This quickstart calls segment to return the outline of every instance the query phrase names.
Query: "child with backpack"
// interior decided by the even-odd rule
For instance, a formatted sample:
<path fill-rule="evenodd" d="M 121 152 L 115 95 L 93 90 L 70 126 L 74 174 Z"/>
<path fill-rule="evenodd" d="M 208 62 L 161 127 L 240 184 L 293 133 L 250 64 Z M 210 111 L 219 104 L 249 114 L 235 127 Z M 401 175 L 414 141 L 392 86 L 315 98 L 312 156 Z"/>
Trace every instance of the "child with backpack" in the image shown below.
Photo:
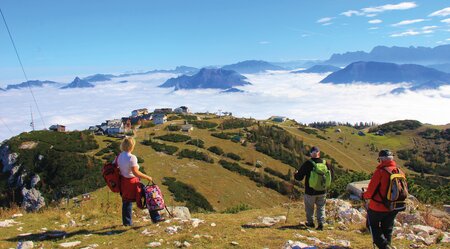
<path fill-rule="evenodd" d="M 332 168 L 330 164 L 324 160 L 320 158 L 320 151 L 317 146 L 313 146 L 310 150 L 311 159 L 303 163 L 299 169 L 295 172 L 294 179 L 301 181 L 305 177 L 305 190 L 304 199 L 306 216 L 307 220 L 306 225 L 308 227 L 315 227 L 313 218 L 314 212 L 314 206 L 316 206 L 316 214 L 318 225 L 316 230 L 323 230 L 325 219 L 326 189 L 331 185 L 332 172 Z"/>
<path fill-rule="evenodd" d="M 122 220 L 124 226 L 132 226 L 132 202 L 136 202 L 137 196 L 140 196 L 142 190 L 141 188 L 140 179 L 145 179 L 152 183 L 152 178 L 149 176 L 139 171 L 139 166 L 137 161 L 137 157 L 131 153 L 135 146 L 135 140 L 131 137 L 127 137 L 123 139 L 120 147 L 122 152 L 118 155 L 115 161 L 120 171 L 120 192 L 122 199 Z M 158 211 L 150 211 L 151 218 L 154 223 L 159 222 L 165 220 L 159 215 Z"/>
<path fill-rule="evenodd" d="M 378 157 L 379 164 L 374 172 L 369 184 L 366 192 L 362 193 L 362 199 L 370 199 L 368 210 L 368 225 L 372 235 L 373 241 L 379 249 L 391 248 L 391 241 L 394 223 L 395 218 L 398 212 L 405 210 L 405 199 L 407 198 L 408 192 L 405 175 L 397 166 L 393 158 L 393 153 L 388 150 L 380 150 Z"/>

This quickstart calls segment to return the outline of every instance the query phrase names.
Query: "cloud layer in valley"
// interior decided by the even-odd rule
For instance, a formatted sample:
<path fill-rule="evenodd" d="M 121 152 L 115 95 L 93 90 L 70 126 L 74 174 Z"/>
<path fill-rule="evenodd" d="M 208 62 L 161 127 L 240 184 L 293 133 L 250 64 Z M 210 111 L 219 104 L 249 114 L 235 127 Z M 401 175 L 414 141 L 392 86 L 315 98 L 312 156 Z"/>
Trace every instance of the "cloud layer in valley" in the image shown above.
<path fill-rule="evenodd" d="M 152 74 L 119 78 L 114 81 L 97 84 L 95 88 L 62 90 L 50 87 L 33 89 L 47 128 L 53 124 L 64 124 L 70 130 L 85 129 L 92 125 L 100 124 L 103 120 L 128 116 L 133 109 L 170 107 L 174 108 L 186 104 L 195 112 L 215 112 L 219 110 L 232 112 L 235 116 L 265 119 L 273 115 L 286 116 L 303 123 L 332 120 L 346 122 L 373 121 L 379 123 L 402 119 L 415 119 L 425 123 L 440 124 L 450 123 L 450 117 L 442 113 L 444 106 L 450 106 L 450 87 L 420 92 L 409 92 L 399 95 L 387 94 L 393 89 L 401 85 L 372 85 L 362 84 L 344 85 L 318 84 L 327 74 L 293 74 L 285 71 L 245 75 L 253 85 L 242 87 L 243 93 L 220 93 L 220 90 L 187 90 L 173 91 L 169 89 L 156 87 L 175 74 Z M 1 117 L 0 128 L 0 141 L 24 131 L 30 131 L 30 105 L 32 106 L 36 128 L 42 129 L 43 125 L 34 106 L 28 89 L 0 92 Z M 129 83 L 118 83 L 126 79 Z"/>

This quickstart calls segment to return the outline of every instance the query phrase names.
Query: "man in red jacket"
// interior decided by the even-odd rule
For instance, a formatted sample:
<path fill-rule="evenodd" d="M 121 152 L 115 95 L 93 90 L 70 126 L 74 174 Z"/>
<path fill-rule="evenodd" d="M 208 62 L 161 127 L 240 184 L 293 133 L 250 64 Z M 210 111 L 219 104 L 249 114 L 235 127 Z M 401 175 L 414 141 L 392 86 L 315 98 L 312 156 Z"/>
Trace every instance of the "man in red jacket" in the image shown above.
<path fill-rule="evenodd" d="M 374 242 L 379 249 L 392 248 L 394 247 L 390 247 L 395 217 L 399 211 L 391 211 L 383 204 L 383 200 L 386 196 L 387 191 L 390 180 L 390 175 L 388 171 L 393 172 L 391 171 L 397 167 L 393 157 L 392 151 L 386 150 L 380 150 L 378 157 L 379 164 L 374 172 L 367 189 L 367 191 L 362 194 L 363 199 L 371 199 L 368 208 L 368 220 Z"/>

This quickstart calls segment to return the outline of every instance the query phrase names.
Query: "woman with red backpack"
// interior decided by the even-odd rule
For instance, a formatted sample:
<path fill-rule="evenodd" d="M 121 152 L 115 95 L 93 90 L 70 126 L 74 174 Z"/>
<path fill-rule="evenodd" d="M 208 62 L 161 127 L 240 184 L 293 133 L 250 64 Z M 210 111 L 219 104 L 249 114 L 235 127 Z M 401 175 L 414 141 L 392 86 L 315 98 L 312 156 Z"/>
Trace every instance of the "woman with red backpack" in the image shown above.
<path fill-rule="evenodd" d="M 379 164 L 374 172 L 367 189 L 368 190 L 361 194 L 363 199 L 370 199 L 367 211 L 368 215 L 367 217 L 368 227 L 371 233 L 374 244 L 381 249 L 392 248 L 391 243 L 394 221 L 398 212 L 405 210 L 405 200 L 408 194 L 405 175 L 397 166 L 393 158 L 393 153 L 388 150 L 380 150 L 378 157 Z"/>
<path fill-rule="evenodd" d="M 137 161 L 137 157 L 131 153 L 135 146 L 135 140 L 131 137 L 127 137 L 123 139 L 120 147 L 122 152 L 117 156 L 116 161 L 121 174 L 120 181 L 120 192 L 122 199 L 122 221 L 124 226 L 132 226 L 132 202 L 136 202 L 136 197 L 141 193 L 140 179 L 145 179 L 151 182 L 153 178 L 139 171 L 139 166 Z M 154 223 L 159 222 L 165 220 L 159 215 L 158 211 L 150 211 L 150 217 Z"/>

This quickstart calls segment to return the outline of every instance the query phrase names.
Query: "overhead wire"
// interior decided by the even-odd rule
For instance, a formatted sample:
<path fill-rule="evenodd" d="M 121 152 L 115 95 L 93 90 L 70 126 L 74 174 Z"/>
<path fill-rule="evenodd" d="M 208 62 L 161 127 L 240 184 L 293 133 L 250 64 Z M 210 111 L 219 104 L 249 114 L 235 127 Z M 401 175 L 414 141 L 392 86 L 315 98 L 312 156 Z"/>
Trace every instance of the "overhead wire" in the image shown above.
<path fill-rule="evenodd" d="M 3 124 L 8 130 L 12 135 L 14 133 L 12 131 L 6 123 L 7 122 L 3 122 L 5 121 L 0 117 L 0 120 Z"/>
<path fill-rule="evenodd" d="M 0 12 L 2 16 L 3 21 L 5 25 L 10 39 L 14 48 L 14 50 L 18 60 L 24 76 L 26 80 L 29 90 L 33 99 L 34 103 L 35 104 L 39 115 L 41 120 L 45 130 L 46 127 L 46 125 L 45 123 L 39 107 L 38 103 L 30 85 L 27 74 L 26 74 L 22 61 L 20 57 L 16 46 L 13 38 L 6 20 L 2 10 L 0 7 Z"/>

